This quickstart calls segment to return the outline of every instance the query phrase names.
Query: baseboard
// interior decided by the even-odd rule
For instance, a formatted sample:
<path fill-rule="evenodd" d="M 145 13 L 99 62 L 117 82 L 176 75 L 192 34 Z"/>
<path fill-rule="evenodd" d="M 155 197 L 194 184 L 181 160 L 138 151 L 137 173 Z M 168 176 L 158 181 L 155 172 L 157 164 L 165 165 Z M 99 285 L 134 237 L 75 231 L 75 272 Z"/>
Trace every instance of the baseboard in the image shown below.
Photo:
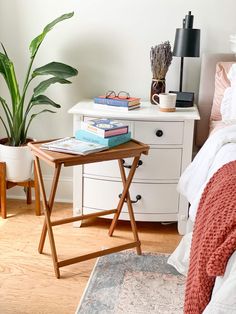
<path fill-rule="evenodd" d="M 57 192 L 55 197 L 55 201 L 72 203 L 73 201 L 73 178 L 71 177 L 65 177 L 61 176 L 60 179 L 58 186 Z M 23 188 L 18 186 L 12 188 L 7 191 L 7 195 L 9 198 L 16 199 L 25 199 L 25 194 Z M 53 177 L 49 175 L 45 175 L 44 178 L 45 189 L 48 196 L 49 193 Z M 34 189 L 32 189 L 32 197 L 34 200 Z"/>

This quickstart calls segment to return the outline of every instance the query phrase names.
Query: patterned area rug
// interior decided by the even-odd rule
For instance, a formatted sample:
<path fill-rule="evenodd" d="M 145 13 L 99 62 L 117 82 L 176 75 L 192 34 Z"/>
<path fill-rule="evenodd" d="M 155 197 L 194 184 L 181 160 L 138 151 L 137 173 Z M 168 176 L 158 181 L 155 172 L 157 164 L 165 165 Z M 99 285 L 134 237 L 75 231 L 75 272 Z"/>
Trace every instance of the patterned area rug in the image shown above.
<path fill-rule="evenodd" d="M 95 313 L 104 314 L 117 314 L 124 313 L 147 314 L 151 313 L 170 314 L 174 314 L 183 313 L 184 291 L 185 277 L 181 275 L 171 266 L 167 264 L 168 255 L 162 254 L 144 254 L 140 257 L 134 252 L 128 251 L 126 252 L 112 254 L 99 258 L 90 277 L 88 284 L 77 310 L 75 314 L 91 314 Z"/>

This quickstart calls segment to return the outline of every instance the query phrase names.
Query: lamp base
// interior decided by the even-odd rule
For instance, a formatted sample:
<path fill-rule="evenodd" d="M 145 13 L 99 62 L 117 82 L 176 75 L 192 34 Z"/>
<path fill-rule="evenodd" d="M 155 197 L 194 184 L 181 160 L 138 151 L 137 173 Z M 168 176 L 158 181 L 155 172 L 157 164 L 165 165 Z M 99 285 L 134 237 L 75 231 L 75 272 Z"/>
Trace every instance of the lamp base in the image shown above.
<path fill-rule="evenodd" d="M 183 92 L 173 91 L 169 91 L 169 93 L 173 93 L 177 94 L 176 103 L 176 107 L 192 107 L 194 103 L 194 93 L 190 92 Z"/>

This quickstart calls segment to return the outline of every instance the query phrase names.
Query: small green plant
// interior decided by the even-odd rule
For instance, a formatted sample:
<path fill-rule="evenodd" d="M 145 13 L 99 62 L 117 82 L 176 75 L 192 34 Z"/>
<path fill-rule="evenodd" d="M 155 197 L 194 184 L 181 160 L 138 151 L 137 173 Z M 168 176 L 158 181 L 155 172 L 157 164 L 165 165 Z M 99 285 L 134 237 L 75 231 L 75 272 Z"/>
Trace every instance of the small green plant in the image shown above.
<path fill-rule="evenodd" d="M 20 92 L 18 81 L 16 76 L 13 62 L 9 58 L 5 48 L 2 43 L 3 54 L 0 51 L 0 71 L 7 85 L 10 94 L 11 102 L 10 106 L 1 96 L 0 99 L 0 103 L 5 114 L 5 121 L 0 115 L 0 120 L 4 127 L 8 140 L 8 145 L 15 146 L 19 146 L 26 143 L 27 139 L 27 134 L 32 121 L 38 115 L 45 112 L 55 113 L 55 111 L 48 109 L 41 109 L 37 112 L 33 114 L 32 110 L 44 105 L 56 108 L 60 108 L 61 106 L 43 94 L 51 84 L 59 83 L 62 84 L 67 84 L 72 83 L 67 79 L 78 74 L 78 71 L 74 68 L 66 64 L 58 62 L 51 62 L 43 66 L 32 70 L 32 66 L 40 46 L 47 33 L 58 23 L 72 17 L 74 13 L 72 12 L 59 17 L 50 23 L 44 28 L 42 33 L 32 40 L 29 48 L 30 52 L 30 60 L 22 90 Z M 33 90 L 28 101 L 26 101 L 27 89 L 35 77 L 49 75 L 52 77 L 40 82 Z"/>

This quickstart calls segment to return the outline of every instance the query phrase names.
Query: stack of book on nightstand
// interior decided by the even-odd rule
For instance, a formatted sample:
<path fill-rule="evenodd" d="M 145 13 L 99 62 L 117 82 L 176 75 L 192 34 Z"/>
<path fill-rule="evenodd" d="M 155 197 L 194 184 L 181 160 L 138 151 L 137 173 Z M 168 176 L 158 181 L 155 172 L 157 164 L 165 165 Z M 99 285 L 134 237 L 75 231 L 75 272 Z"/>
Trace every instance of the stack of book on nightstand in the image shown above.
<path fill-rule="evenodd" d="M 126 111 L 133 110 L 139 108 L 140 108 L 140 98 L 132 97 L 127 98 L 121 97 L 106 97 L 105 95 L 103 96 L 99 96 L 94 98 L 94 102 L 96 107 L 99 109 L 113 109 L 122 111 Z"/>
<path fill-rule="evenodd" d="M 108 119 L 94 119 L 90 120 L 81 122 L 81 129 L 77 130 L 75 134 L 75 138 L 79 140 L 103 145 L 105 146 L 112 147 L 128 142 L 131 138 L 131 133 L 128 126 L 120 122 Z"/>

